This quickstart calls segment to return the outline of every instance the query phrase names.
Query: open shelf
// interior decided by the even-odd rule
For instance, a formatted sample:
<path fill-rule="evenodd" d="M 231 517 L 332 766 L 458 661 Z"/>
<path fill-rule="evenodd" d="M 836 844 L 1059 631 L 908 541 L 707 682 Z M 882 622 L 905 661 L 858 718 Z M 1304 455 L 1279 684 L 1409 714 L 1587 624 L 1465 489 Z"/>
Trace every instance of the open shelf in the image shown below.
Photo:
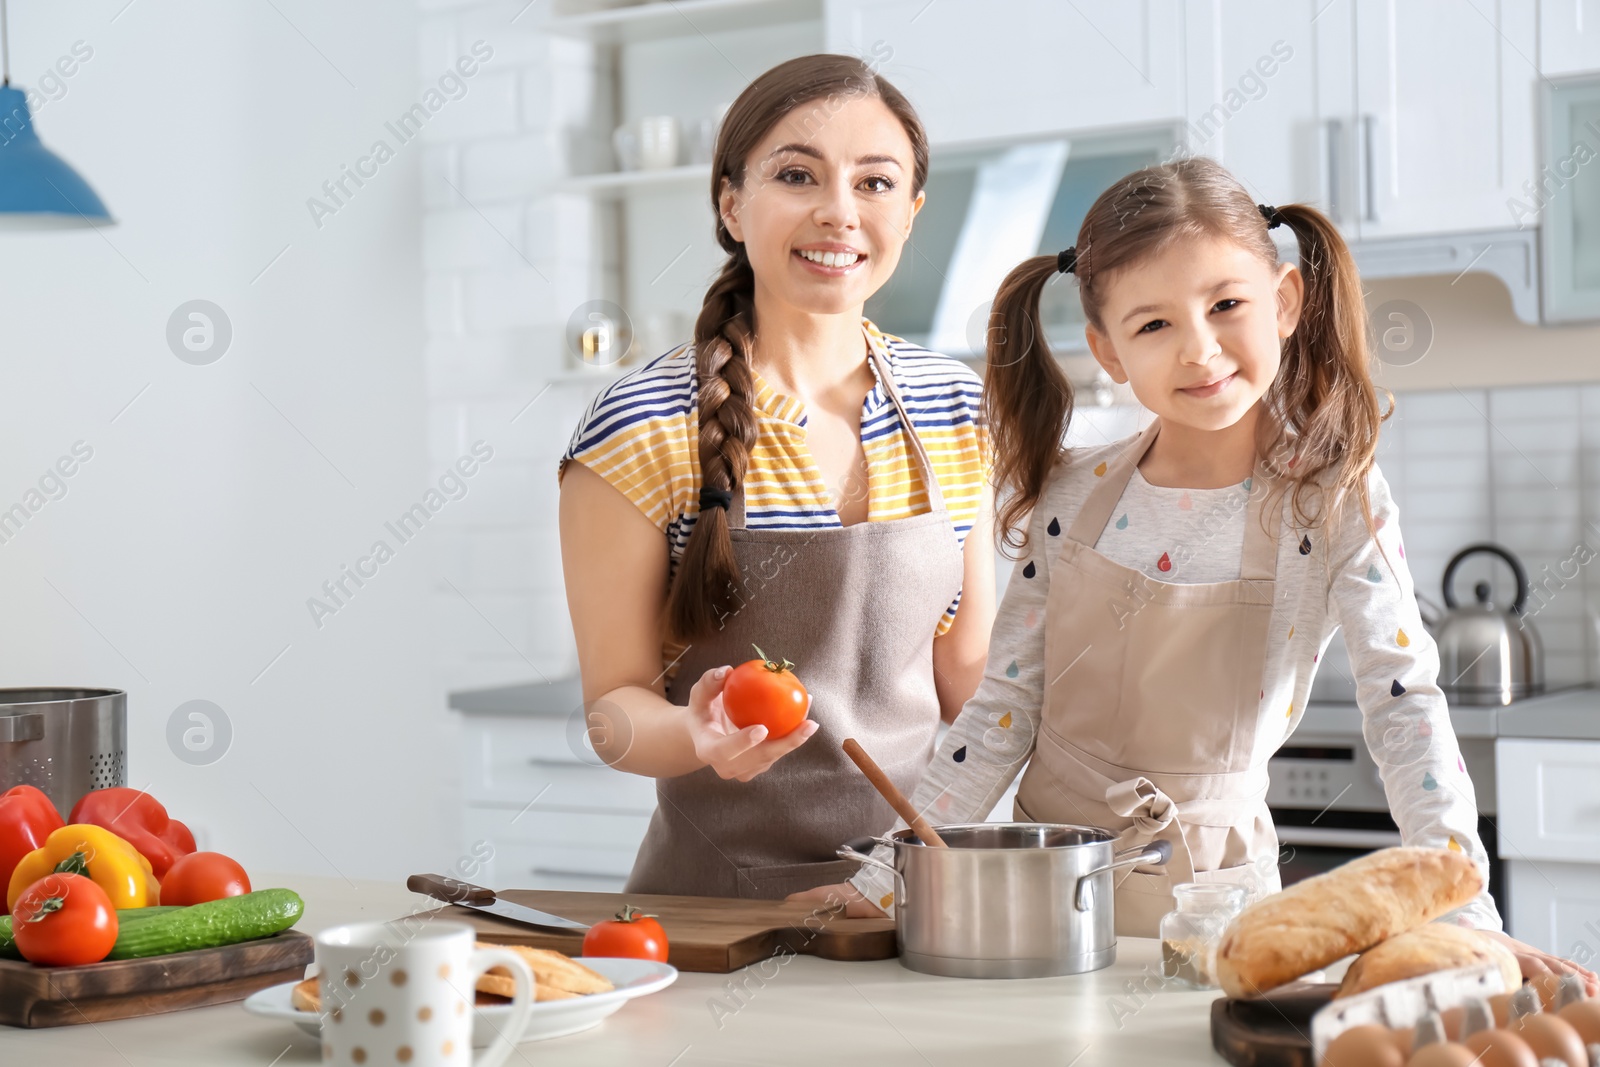
<path fill-rule="evenodd" d="M 603 197 L 618 197 L 635 190 L 698 185 L 704 187 L 710 180 L 710 164 L 692 164 L 665 169 L 612 172 L 568 178 L 551 186 L 553 192 L 585 193 Z"/>
<path fill-rule="evenodd" d="M 555 16 L 545 23 L 544 28 L 549 33 L 578 37 L 605 44 L 623 44 L 819 19 L 822 15 L 822 0 L 649 0 L 641 3 L 577 14 Z"/>

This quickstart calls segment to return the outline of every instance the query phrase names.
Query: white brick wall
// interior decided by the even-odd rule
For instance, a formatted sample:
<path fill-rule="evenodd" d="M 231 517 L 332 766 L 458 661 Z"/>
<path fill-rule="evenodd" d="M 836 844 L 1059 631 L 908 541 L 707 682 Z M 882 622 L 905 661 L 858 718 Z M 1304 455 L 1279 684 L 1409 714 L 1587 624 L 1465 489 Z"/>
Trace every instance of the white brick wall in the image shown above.
<path fill-rule="evenodd" d="M 604 140 L 595 133 L 614 124 L 608 60 L 587 43 L 541 33 L 548 5 L 517 0 L 420 0 L 419 78 L 430 85 L 478 40 L 494 48 L 462 99 L 450 102 L 426 127 L 423 169 L 423 249 L 431 462 L 440 470 L 482 439 L 494 447 L 494 457 L 471 481 L 468 496 L 439 515 L 437 534 L 442 577 L 434 593 L 433 621 L 449 690 L 517 682 L 575 672 L 556 530 L 556 462 L 577 419 L 603 379 L 563 379 L 562 330 L 573 309 L 588 300 L 613 293 L 616 267 L 606 216 L 587 196 L 547 192 L 553 181 L 610 166 Z"/>

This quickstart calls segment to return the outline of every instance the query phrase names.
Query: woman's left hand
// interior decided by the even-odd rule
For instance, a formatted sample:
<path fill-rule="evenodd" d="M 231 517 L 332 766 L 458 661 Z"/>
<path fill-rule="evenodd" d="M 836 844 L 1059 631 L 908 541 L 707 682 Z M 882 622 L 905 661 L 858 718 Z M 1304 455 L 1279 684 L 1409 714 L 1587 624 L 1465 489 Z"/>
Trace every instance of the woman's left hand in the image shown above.
<path fill-rule="evenodd" d="M 882 918 L 886 916 L 885 912 L 867 899 L 849 881 L 790 894 L 786 897 L 786 901 L 822 904 L 829 911 L 843 910 L 846 918 Z"/>
<path fill-rule="evenodd" d="M 1600 994 L 1600 980 L 1595 973 L 1571 961 L 1541 951 L 1502 932 L 1485 930 L 1480 932 L 1499 941 L 1512 951 L 1516 957 L 1523 977 L 1530 980 L 1552 973 L 1559 975 L 1574 973 L 1581 975 L 1584 979 L 1588 996 L 1593 997 Z"/>

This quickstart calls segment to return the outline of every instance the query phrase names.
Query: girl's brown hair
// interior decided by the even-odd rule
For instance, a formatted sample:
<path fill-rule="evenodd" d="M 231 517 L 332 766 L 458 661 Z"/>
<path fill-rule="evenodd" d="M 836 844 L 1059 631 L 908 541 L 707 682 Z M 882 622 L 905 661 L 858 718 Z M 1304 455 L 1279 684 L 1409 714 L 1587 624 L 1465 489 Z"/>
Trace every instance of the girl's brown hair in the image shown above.
<path fill-rule="evenodd" d="M 715 143 L 710 193 L 716 224 L 716 241 L 730 255 L 706 294 L 693 334 L 698 383 L 699 461 L 703 488 L 731 492 L 743 482 L 757 433 L 757 418 L 752 406 L 754 387 L 750 359 L 755 333 L 754 276 L 745 247 L 731 236 L 720 215 L 720 198 L 725 185 L 738 193 L 746 189 L 746 160 L 780 120 L 805 107 L 808 131 L 825 126 L 850 99 L 877 98 L 897 117 L 907 133 L 913 153 L 912 197 L 924 188 L 928 165 L 927 138 L 920 120 L 904 96 L 863 61 L 847 55 L 819 54 L 790 59 L 759 76 L 738 96 L 723 119 Z M 736 588 L 741 577 L 733 551 L 727 509 L 712 506 L 699 512 L 681 558 L 666 604 L 666 626 L 675 639 L 687 641 L 710 631 L 739 604 Z"/>
<path fill-rule="evenodd" d="M 1297 521 L 1310 526 L 1324 513 L 1314 497 L 1326 476 L 1328 491 L 1354 490 L 1370 531 L 1373 527 L 1367 481 L 1383 419 L 1370 369 L 1366 310 L 1353 257 L 1332 221 L 1308 204 L 1293 204 L 1275 209 L 1297 240 L 1306 289 L 1299 324 L 1284 344 L 1279 373 L 1264 397 L 1257 453 L 1291 493 Z M 1072 388 L 1044 339 L 1038 306 L 1043 287 L 1060 268 L 1056 254 L 1024 260 L 1002 282 L 991 313 L 983 404 L 993 444 L 997 493 L 1006 495 L 997 518 L 1007 547 L 1020 550 L 1026 543 L 1023 519 L 1037 502 L 1057 460 L 1073 401 Z M 1105 332 L 1101 314 L 1107 288 L 1115 272 L 1185 238 L 1223 238 L 1240 244 L 1275 269 L 1280 260 L 1259 205 L 1227 170 L 1211 159 L 1196 156 L 1145 168 L 1121 178 L 1092 204 L 1078 233 L 1075 267 L 1084 314 L 1093 328 Z"/>

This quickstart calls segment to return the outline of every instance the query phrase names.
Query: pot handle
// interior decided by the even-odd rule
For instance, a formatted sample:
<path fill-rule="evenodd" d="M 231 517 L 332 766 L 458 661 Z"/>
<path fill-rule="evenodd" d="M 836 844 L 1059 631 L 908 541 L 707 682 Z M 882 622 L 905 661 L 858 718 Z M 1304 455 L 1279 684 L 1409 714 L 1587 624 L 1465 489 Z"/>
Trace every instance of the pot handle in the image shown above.
<path fill-rule="evenodd" d="M 26 713 L 0 716 L 0 742 L 18 742 L 43 740 L 45 717 L 41 712 Z"/>
<path fill-rule="evenodd" d="M 1093 902 L 1093 877 L 1118 868 L 1148 864 L 1162 865 L 1168 862 L 1172 853 L 1171 841 L 1155 840 L 1131 853 L 1118 853 L 1112 862 L 1085 873 L 1079 877 L 1074 895 L 1075 909 L 1081 912 L 1088 911 Z"/>
<path fill-rule="evenodd" d="M 894 877 L 903 893 L 904 881 L 902 874 L 891 865 L 869 854 L 873 845 L 881 845 L 892 848 L 894 844 L 885 838 L 867 835 L 850 840 L 839 847 L 835 852 L 838 858 L 880 868 Z"/>

